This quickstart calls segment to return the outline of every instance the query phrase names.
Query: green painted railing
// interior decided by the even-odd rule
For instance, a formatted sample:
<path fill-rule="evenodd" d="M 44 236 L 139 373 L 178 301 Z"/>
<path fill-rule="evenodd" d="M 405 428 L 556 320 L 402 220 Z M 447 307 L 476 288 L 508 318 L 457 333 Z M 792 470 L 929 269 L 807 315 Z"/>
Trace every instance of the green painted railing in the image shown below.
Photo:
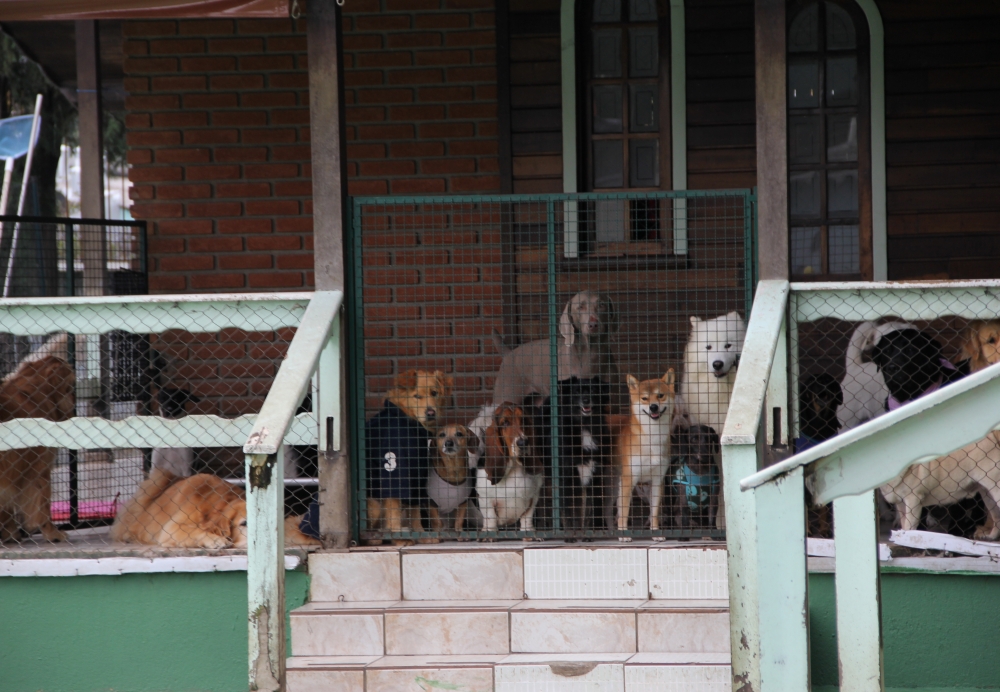
<path fill-rule="evenodd" d="M 786 371 L 783 356 L 788 353 L 786 333 L 794 335 L 799 323 L 826 318 L 859 321 L 890 315 L 906 320 L 931 320 L 947 315 L 970 319 L 995 319 L 1000 313 L 1000 282 L 790 284 L 766 280 L 759 285 L 722 441 L 730 558 L 731 618 L 734 686 L 764 692 L 804 692 L 810 688 L 804 489 L 807 482 L 817 503 L 833 502 L 835 528 L 836 594 L 840 689 L 863 692 L 884 690 L 875 490 L 913 464 L 930 461 L 980 439 L 1000 426 L 1000 365 L 994 365 L 760 471 L 766 445 L 788 440 L 784 413 L 775 439 L 773 429 L 761 434 L 778 416 L 764 415 L 781 396 L 796 391 L 798 363 L 794 349 Z"/>
<path fill-rule="evenodd" d="M 115 330 L 141 334 L 157 334 L 172 330 L 212 333 L 230 328 L 254 332 L 296 327 L 296 332 L 260 412 L 229 419 L 208 415 L 192 415 L 175 420 L 152 416 L 134 416 L 117 422 L 99 418 L 73 418 L 62 423 L 39 419 L 21 419 L 0 423 L 0 450 L 35 446 L 78 447 L 84 439 L 88 446 L 139 448 L 188 446 L 195 447 L 242 447 L 246 456 L 248 525 L 249 689 L 276 690 L 284 688 L 285 642 L 283 531 L 283 444 L 318 445 L 321 450 L 338 451 L 340 410 L 339 313 L 344 295 L 340 291 L 309 293 L 181 295 L 69 298 L 0 299 L 0 332 L 21 336 L 67 332 L 71 334 L 102 334 Z M 294 415 L 315 376 L 318 391 L 313 413 Z"/>

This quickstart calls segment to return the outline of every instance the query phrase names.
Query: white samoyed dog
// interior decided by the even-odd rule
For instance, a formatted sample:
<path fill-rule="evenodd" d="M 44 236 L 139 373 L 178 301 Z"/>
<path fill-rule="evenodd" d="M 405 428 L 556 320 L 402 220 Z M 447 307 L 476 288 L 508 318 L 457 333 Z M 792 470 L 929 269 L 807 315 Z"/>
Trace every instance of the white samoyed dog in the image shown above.
<path fill-rule="evenodd" d="M 692 328 L 684 354 L 684 364 L 680 389 L 681 399 L 678 403 L 687 418 L 686 423 L 692 425 L 702 424 L 713 428 L 721 437 L 735 381 L 737 366 L 742 350 L 746 332 L 746 325 L 743 318 L 734 311 L 706 321 L 694 316 L 690 318 Z"/>

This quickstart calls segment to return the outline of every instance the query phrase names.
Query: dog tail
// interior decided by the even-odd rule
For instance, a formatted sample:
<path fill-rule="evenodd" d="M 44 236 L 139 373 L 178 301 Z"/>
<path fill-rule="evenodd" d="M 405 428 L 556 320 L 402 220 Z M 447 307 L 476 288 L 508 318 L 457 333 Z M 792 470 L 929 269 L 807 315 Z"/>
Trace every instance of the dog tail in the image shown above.
<path fill-rule="evenodd" d="M 503 337 L 494 329 L 492 332 L 492 339 L 496 349 L 501 356 L 505 356 L 513 350 L 503 343 Z"/>
<path fill-rule="evenodd" d="M 119 510 L 110 532 L 111 541 L 122 542 L 129 542 L 131 535 L 130 529 L 139 519 L 143 511 L 179 479 L 179 477 L 163 469 L 155 467 L 151 469 L 149 477 L 140 484 L 135 493 Z"/>
<path fill-rule="evenodd" d="M 852 334 L 848 346 L 846 356 L 848 368 L 853 364 L 859 368 L 863 366 L 863 352 L 867 345 L 869 345 L 871 338 L 879 329 L 874 322 L 866 321 L 857 327 Z"/>

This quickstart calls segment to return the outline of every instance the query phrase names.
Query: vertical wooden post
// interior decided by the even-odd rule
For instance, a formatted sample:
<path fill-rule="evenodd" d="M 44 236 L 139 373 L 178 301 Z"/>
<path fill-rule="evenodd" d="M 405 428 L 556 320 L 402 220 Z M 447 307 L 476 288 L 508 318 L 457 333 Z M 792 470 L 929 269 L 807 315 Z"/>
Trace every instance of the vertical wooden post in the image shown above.
<path fill-rule="evenodd" d="M 837 633 L 840 689 L 846 692 L 884 692 L 884 677 L 878 551 L 878 515 L 874 489 L 859 495 L 840 498 L 833 501 L 835 532 Z"/>
<path fill-rule="evenodd" d="M 809 663 L 807 580 L 805 533 L 806 527 L 802 468 L 798 467 L 779 479 L 763 485 L 752 491 L 756 496 L 758 538 L 757 581 L 759 591 L 760 657 L 761 692 L 807 692 L 810 688 Z"/>
<path fill-rule="evenodd" d="M 253 455 L 246 455 L 248 543 L 249 659 L 249 690 L 266 692 L 282 692 L 285 684 L 285 609 L 284 586 L 284 445 L 280 445 L 277 454 L 255 460 Z"/>
<path fill-rule="evenodd" d="M 342 27 L 340 7 L 332 0 L 310 3 L 307 20 L 312 168 L 315 279 L 317 290 L 345 290 L 344 234 L 349 233 L 346 161 L 346 141 L 343 84 Z M 321 538 L 327 547 L 347 548 L 350 539 L 349 424 L 349 406 L 340 405 L 343 413 L 335 423 L 339 428 L 339 453 L 319 455 L 319 481 L 321 490 L 320 519 Z M 340 368 L 347 365 L 347 339 L 340 339 Z M 346 377 L 339 377 L 340 401 L 347 402 Z M 320 437 L 325 438 L 325 419 L 320 415 Z"/>
<path fill-rule="evenodd" d="M 786 41 L 785 0 L 755 0 L 756 135 L 758 194 L 758 260 L 761 279 L 787 279 L 789 275 L 789 241 L 787 174 Z"/>
<path fill-rule="evenodd" d="M 79 128 L 80 159 L 81 213 L 83 218 L 101 219 L 105 218 L 104 207 L 103 137 L 98 23 L 94 20 L 75 21 L 77 73 L 77 101 Z M 103 229 L 96 233 L 92 230 L 82 234 L 81 257 L 83 264 L 83 277 L 82 296 L 103 295 L 106 252 Z"/>

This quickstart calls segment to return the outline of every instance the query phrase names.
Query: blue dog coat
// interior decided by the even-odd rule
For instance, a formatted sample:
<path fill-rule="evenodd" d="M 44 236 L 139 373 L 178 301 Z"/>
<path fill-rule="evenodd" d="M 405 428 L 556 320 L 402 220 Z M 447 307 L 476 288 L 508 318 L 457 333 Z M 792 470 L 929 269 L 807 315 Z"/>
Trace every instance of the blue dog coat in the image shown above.
<path fill-rule="evenodd" d="M 382 410 L 366 423 L 366 460 L 368 480 L 368 496 L 378 499 L 395 498 L 414 501 L 424 498 L 426 480 L 431 467 L 429 447 L 431 435 L 421 424 L 387 400 Z"/>
<path fill-rule="evenodd" d="M 690 511 L 696 511 L 708 507 L 712 491 L 720 482 L 716 471 L 706 475 L 696 475 L 687 465 L 683 465 L 675 471 L 673 484 L 683 486 L 686 502 Z"/>

